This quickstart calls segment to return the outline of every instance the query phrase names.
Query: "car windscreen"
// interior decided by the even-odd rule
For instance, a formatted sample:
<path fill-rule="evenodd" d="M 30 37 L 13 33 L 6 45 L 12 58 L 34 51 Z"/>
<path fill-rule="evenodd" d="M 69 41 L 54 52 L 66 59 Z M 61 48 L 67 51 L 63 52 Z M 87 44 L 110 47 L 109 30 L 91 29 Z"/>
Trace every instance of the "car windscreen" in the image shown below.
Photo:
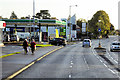
<path fill-rule="evenodd" d="M 91 42 L 88 40 L 84 40 L 84 42 Z"/>
<path fill-rule="evenodd" d="M 120 45 L 120 43 L 112 43 L 112 45 Z"/>

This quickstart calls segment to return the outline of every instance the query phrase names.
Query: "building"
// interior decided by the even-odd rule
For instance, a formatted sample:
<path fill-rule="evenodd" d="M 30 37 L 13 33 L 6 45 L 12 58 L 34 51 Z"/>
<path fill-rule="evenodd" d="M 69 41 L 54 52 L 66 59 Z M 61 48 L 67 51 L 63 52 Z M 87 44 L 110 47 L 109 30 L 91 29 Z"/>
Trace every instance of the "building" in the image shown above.
<path fill-rule="evenodd" d="M 4 45 L 3 42 L 3 30 L 6 26 L 6 25 L 5 21 L 0 21 L 0 47 Z"/>
<path fill-rule="evenodd" d="M 32 38 L 30 37 L 38 38 L 40 42 L 43 41 L 48 41 L 48 37 L 50 36 L 52 38 L 56 37 L 56 31 L 58 31 L 59 36 L 60 34 L 60 27 L 62 27 L 66 25 L 66 22 L 57 20 L 49 19 L 43 19 L 35 20 L 35 21 L 32 19 L 3 19 L 1 20 L 6 22 L 6 27 L 4 31 L 6 34 L 6 31 L 9 35 L 14 34 L 21 34 L 21 36 L 24 35 L 20 33 L 29 33 L 26 35 L 30 35 L 27 37 Z"/>

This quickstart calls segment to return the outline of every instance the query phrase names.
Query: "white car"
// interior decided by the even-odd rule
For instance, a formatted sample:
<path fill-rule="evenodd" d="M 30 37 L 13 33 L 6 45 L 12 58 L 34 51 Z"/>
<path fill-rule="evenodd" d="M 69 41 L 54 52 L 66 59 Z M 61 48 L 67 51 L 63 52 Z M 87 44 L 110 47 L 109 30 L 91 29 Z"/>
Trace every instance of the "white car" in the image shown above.
<path fill-rule="evenodd" d="M 110 51 L 112 52 L 113 51 L 118 51 L 116 50 L 120 51 L 120 42 L 113 42 L 110 47 Z"/>
<path fill-rule="evenodd" d="M 83 46 L 82 44 L 83 47 L 87 46 L 91 47 L 91 40 L 89 39 L 84 39 L 83 42 Z"/>

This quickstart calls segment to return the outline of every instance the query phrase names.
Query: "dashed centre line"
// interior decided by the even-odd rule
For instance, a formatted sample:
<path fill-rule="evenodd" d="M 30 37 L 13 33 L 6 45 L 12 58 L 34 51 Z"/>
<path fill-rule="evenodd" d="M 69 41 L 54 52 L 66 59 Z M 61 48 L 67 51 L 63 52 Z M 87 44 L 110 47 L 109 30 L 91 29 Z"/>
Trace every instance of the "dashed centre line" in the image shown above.
<path fill-rule="evenodd" d="M 73 75 L 69 75 L 69 78 L 73 77 L 71 76 Z"/>

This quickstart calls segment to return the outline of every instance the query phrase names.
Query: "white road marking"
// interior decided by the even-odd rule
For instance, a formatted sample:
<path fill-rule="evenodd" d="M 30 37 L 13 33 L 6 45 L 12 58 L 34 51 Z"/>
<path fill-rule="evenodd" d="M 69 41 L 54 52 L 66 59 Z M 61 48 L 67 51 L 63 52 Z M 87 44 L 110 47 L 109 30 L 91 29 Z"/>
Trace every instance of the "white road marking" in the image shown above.
<path fill-rule="evenodd" d="M 69 67 L 72 68 L 72 66 Z"/>
<path fill-rule="evenodd" d="M 117 75 L 118 78 L 120 78 L 120 76 L 118 76 L 117 72 L 116 72 L 112 70 L 100 59 L 94 52 L 94 51 L 93 49 L 93 53 L 97 58 L 100 62 L 102 62 L 105 67 L 114 74 Z"/>
<path fill-rule="evenodd" d="M 72 65 L 74 64 L 72 63 L 71 63 Z"/>
<path fill-rule="evenodd" d="M 73 76 L 69 75 L 69 79 L 70 78 Z"/>
<path fill-rule="evenodd" d="M 118 64 L 118 63 L 119 62 L 114 59 L 113 58 L 109 53 L 108 50 L 107 52 L 109 56 L 114 62 Z"/>
<path fill-rule="evenodd" d="M 80 43 L 82 43 L 81 41 Z"/>
<path fill-rule="evenodd" d="M 85 58 L 84 56 L 83 59 L 86 65 L 87 65 L 87 68 L 89 71 L 89 67 Z"/>
<path fill-rule="evenodd" d="M 73 57 L 72 58 L 73 60 Z"/>

